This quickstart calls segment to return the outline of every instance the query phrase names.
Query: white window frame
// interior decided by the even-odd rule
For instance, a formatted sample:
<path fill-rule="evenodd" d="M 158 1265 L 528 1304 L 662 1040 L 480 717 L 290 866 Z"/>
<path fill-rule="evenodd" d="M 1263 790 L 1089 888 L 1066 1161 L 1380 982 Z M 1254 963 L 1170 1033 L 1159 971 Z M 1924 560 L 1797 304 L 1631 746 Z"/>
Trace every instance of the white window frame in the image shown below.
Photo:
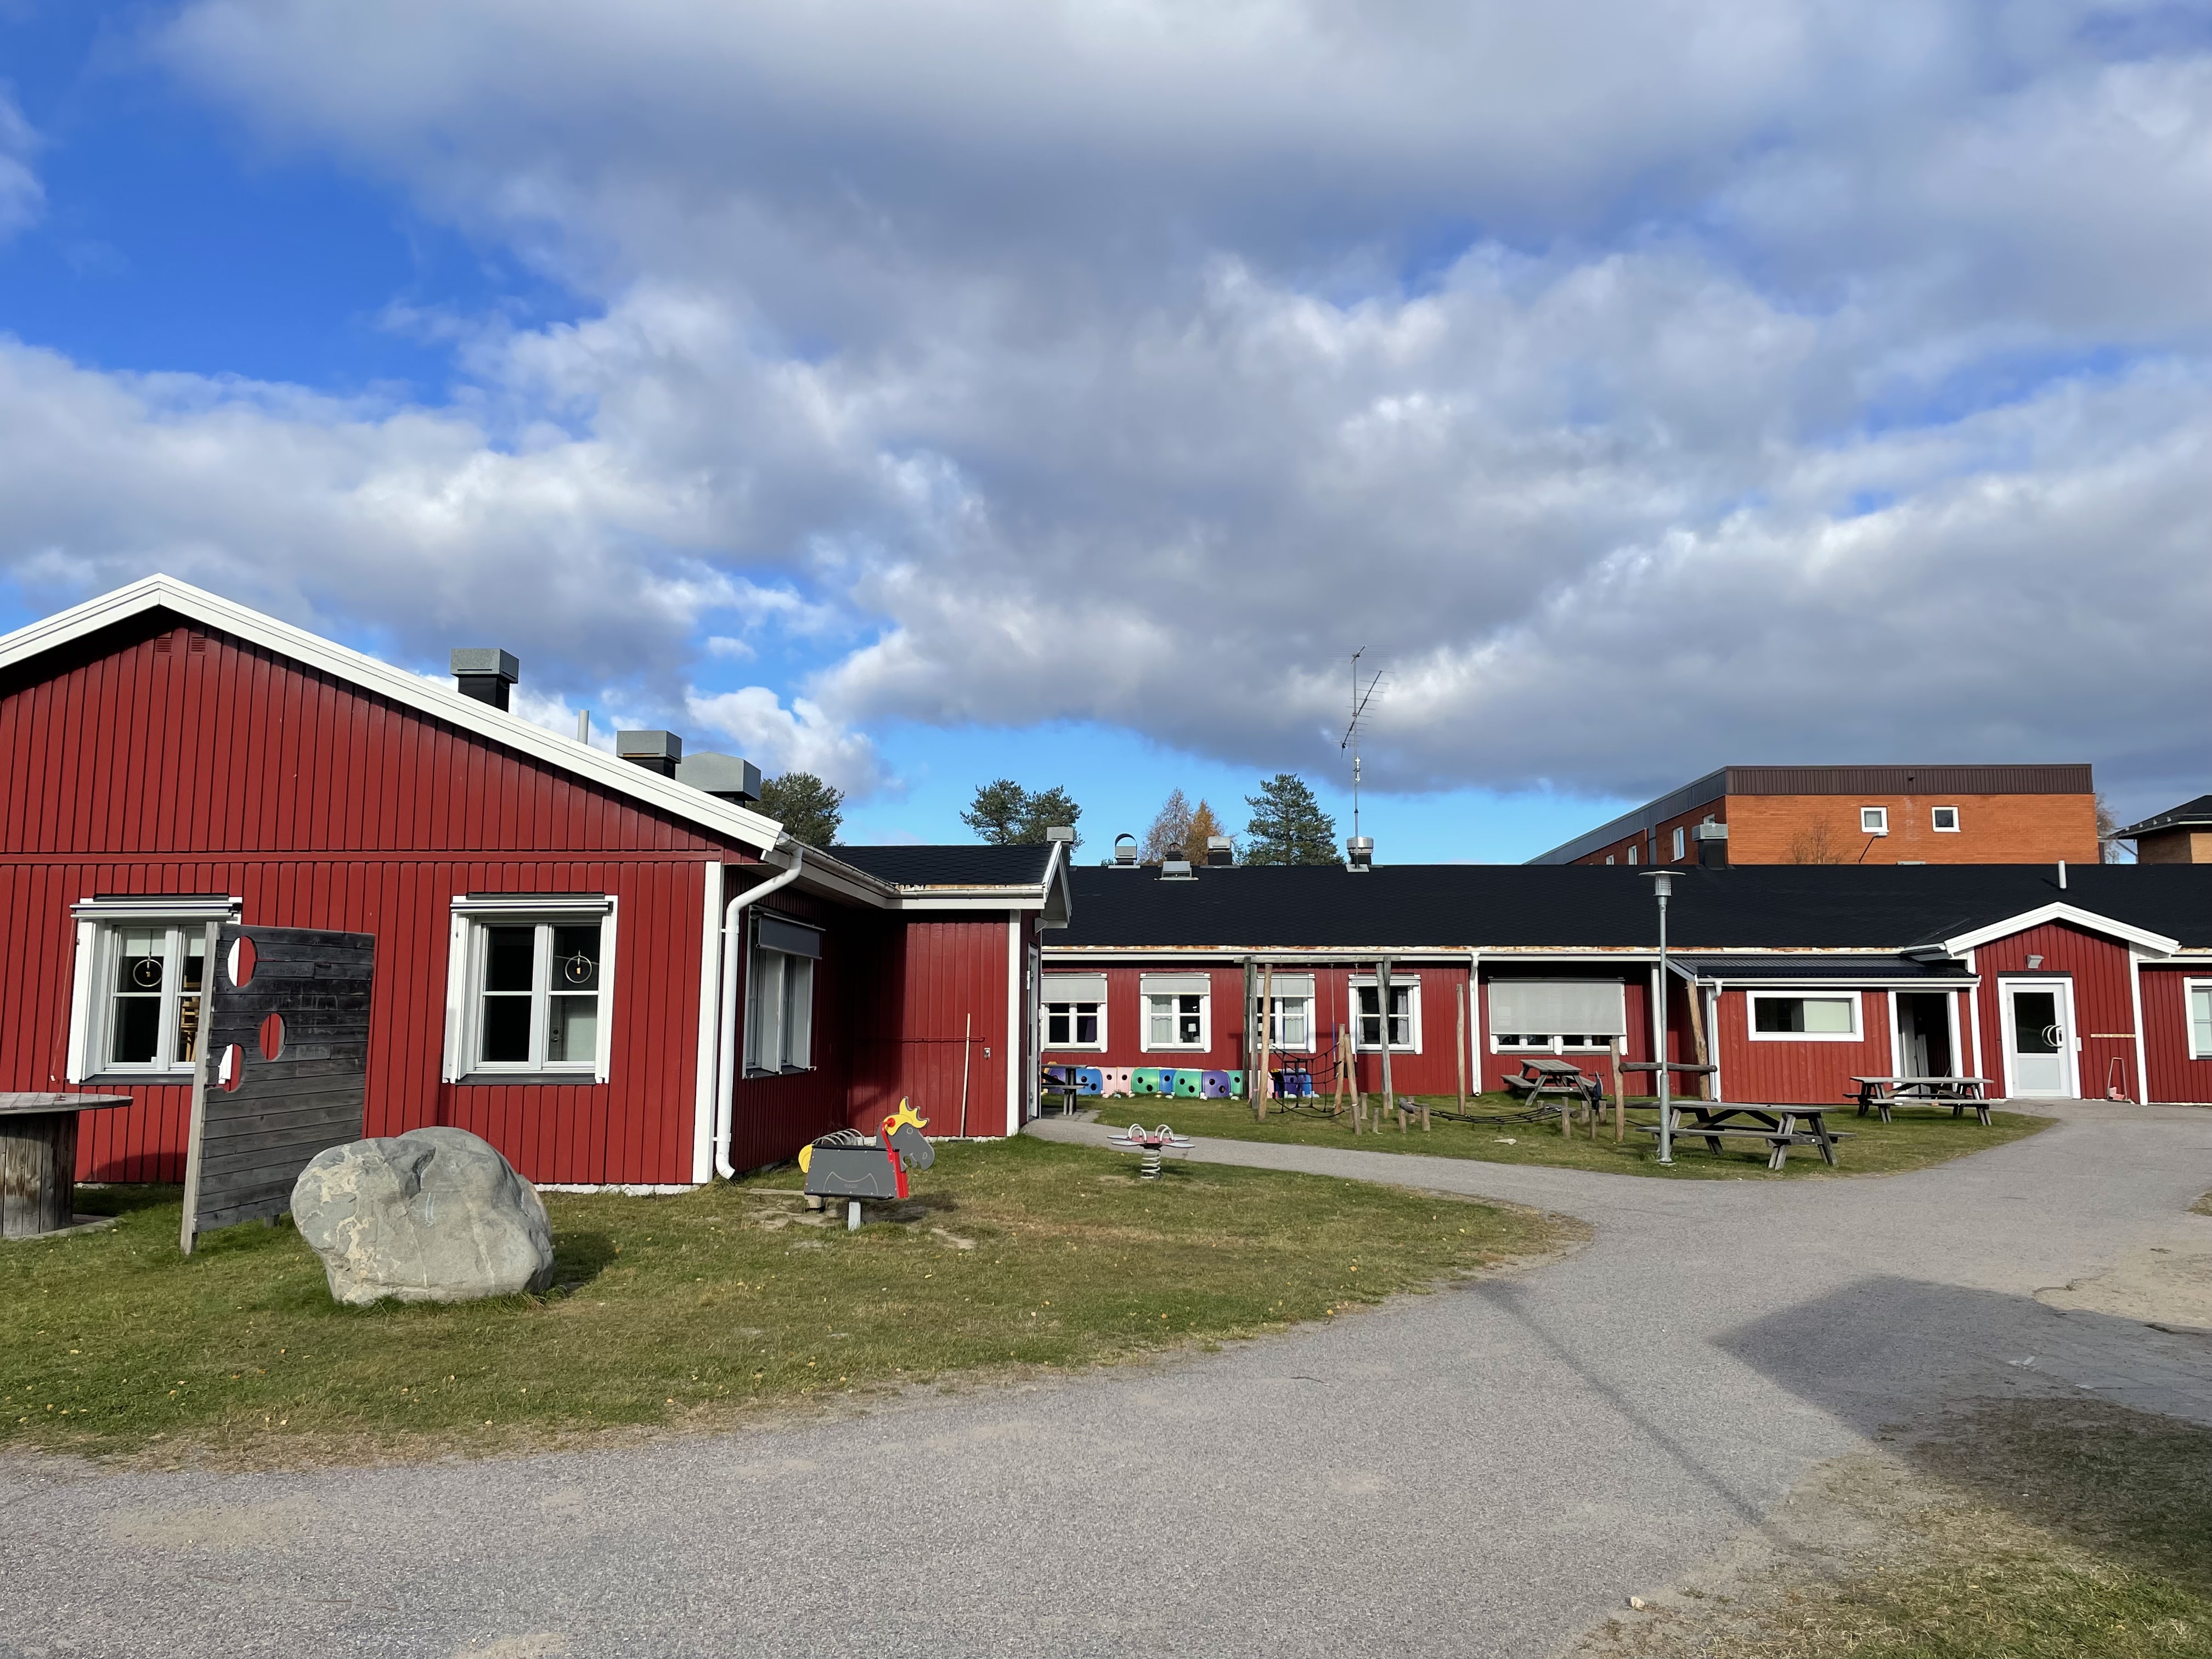
<path fill-rule="evenodd" d="M 1961 833 L 1961 816 L 1960 808 L 1954 805 L 1936 805 L 1931 810 L 1930 820 L 1932 833 Z M 1942 821 L 1942 814 L 1950 814 L 1950 822 L 1947 823 Z"/>
<path fill-rule="evenodd" d="M 1211 1016 L 1212 993 L 1158 993 L 1140 990 L 1140 1053 L 1193 1053 L 1209 1052 L 1212 1046 Z M 1195 995 L 1199 1001 L 1200 1038 L 1195 1042 L 1157 1042 L 1152 1038 L 1152 1001 L 1156 999 L 1174 1000 L 1179 1005 L 1183 997 Z M 1171 1021 L 1178 1024 L 1185 1011 L 1178 1007 L 1170 1016 Z"/>
<path fill-rule="evenodd" d="M 1267 1036 L 1269 1052 L 1278 1054 L 1312 1054 L 1316 1052 L 1316 1030 L 1313 1009 L 1316 999 L 1310 995 L 1278 995 L 1273 999 L 1273 1006 L 1267 1018 Z M 1282 1039 L 1282 1024 L 1285 1013 L 1294 1007 L 1301 1010 L 1305 1037 L 1301 1042 L 1290 1042 Z M 1255 984 L 1253 1000 L 1253 1014 L 1255 1021 L 1261 1018 L 1263 1008 L 1267 1000 Z"/>
<path fill-rule="evenodd" d="M 1862 805 L 1859 810 L 1861 820 L 1860 832 L 1863 836 L 1886 836 L 1889 834 L 1888 810 L 1886 806 Z"/>
<path fill-rule="evenodd" d="M 1626 863 L 1631 866 L 1635 866 L 1639 862 L 1638 844 L 1632 843 L 1626 849 Z"/>
<path fill-rule="evenodd" d="M 617 901 L 614 895 L 455 895 L 451 904 L 444 1081 L 463 1084 L 603 1084 L 609 1080 L 611 1067 L 617 968 Z M 601 936 L 594 1053 L 591 1061 L 480 1063 L 482 988 L 487 931 L 490 927 L 532 925 L 547 928 L 598 921 Z M 532 1050 L 542 1053 L 550 1010 L 551 952 L 549 944 L 533 951 Z"/>
<path fill-rule="evenodd" d="M 1747 990 L 1747 1034 L 1751 1042 L 1859 1042 L 1864 1041 L 1863 998 L 1858 990 L 1800 988 Z M 1758 1003 L 1767 1000 L 1828 1000 L 1846 1002 L 1851 1010 L 1851 1029 L 1849 1032 L 1762 1031 L 1758 1029 Z"/>
<path fill-rule="evenodd" d="M 2185 1035 L 2189 1058 L 2192 1060 L 2212 1060 L 2212 1042 L 2200 1048 L 2197 1036 L 2196 999 L 2201 995 L 2212 1000 L 2212 978 L 2186 977 L 2183 979 Z"/>
<path fill-rule="evenodd" d="M 1102 1052 L 1108 1048 L 1107 1003 L 1085 1000 L 1048 1000 L 1042 1005 L 1044 1024 L 1043 1050 L 1049 1052 Z M 1097 1020 L 1097 1040 L 1085 1042 L 1074 1038 L 1075 1024 L 1085 1009 L 1091 1010 Z M 1070 1040 L 1063 1042 L 1050 1040 L 1050 1023 L 1055 1009 L 1065 1010 L 1069 1021 Z"/>
<path fill-rule="evenodd" d="M 1388 1045 L 1393 1054 L 1419 1054 L 1423 1048 L 1421 977 L 1417 974 L 1401 975 L 1394 972 L 1389 978 L 1393 994 L 1401 989 L 1407 990 L 1408 1041 Z M 1350 1008 L 1349 1036 L 1354 1052 L 1380 1053 L 1381 1044 L 1371 1048 L 1363 1042 L 1360 1030 L 1364 1018 L 1359 994 L 1362 989 L 1379 989 L 1378 975 L 1353 975 L 1350 981 Z M 1385 1011 L 1385 1030 L 1389 1023 Z"/>
<path fill-rule="evenodd" d="M 1609 866 L 1616 865 L 1616 855 L 1608 854 L 1605 860 L 1605 864 Z"/>
<path fill-rule="evenodd" d="M 1567 1033 L 1540 1034 L 1522 1032 L 1503 1034 L 1492 1032 L 1489 1038 L 1490 1051 L 1494 1054 L 1603 1054 L 1610 1052 L 1613 1038 L 1591 1041 L 1587 1033 L 1577 1034 L 1585 1038 L 1581 1043 L 1566 1042 Z M 1539 1036 L 1537 1042 L 1510 1042 L 1506 1039 L 1511 1036 Z"/>
<path fill-rule="evenodd" d="M 761 944 L 759 936 L 763 921 L 772 921 L 819 933 L 815 925 L 771 912 L 753 912 L 746 966 L 743 1076 L 752 1079 L 795 1075 L 816 1069 L 812 1045 L 819 977 L 819 958 Z M 764 1008 L 770 997 L 774 1003 L 772 1025 Z M 772 1054 L 766 1046 L 771 1031 L 775 1039 Z"/>
<path fill-rule="evenodd" d="M 235 921 L 240 910 L 237 898 L 136 896 L 85 900 L 72 907 L 77 933 L 66 1072 L 69 1082 L 111 1081 L 121 1084 L 189 1083 L 193 1076 L 193 1061 L 174 1054 L 179 1004 L 184 994 L 178 965 L 186 955 L 186 939 L 203 936 L 208 921 Z M 123 931 L 157 929 L 166 932 L 156 1057 L 152 1062 L 115 1063 L 106 1057 L 112 1036 L 111 984 L 117 936 Z M 209 989 L 207 966 L 203 963 L 201 996 Z"/>
<path fill-rule="evenodd" d="M 1679 825 L 1673 829 L 1671 837 L 1672 854 L 1670 861 L 1680 861 L 1686 857 L 1687 843 L 1686 829 Z"/>

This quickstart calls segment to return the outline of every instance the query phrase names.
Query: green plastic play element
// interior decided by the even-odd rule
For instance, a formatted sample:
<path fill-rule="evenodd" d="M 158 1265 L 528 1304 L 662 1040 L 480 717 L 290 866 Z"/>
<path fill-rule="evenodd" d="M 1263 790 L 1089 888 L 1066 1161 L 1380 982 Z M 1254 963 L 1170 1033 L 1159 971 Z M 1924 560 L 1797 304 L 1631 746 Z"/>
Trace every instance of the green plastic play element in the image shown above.
<path fill-rule="evenodd" d="M 1162 1092 L 1161 1067 L 1140 1067 L 1132 1070 L 1130 1085 L 1132 1095 L 1157 1095 Z"/>
<path fill-rule="evenodd" d="M 1196 1098 L 1202 1096 L 1204 1072 L 1194 1068 L 1177 1068 L 1174 1076 L 1173 1093 L 1178 1097 Z"/>

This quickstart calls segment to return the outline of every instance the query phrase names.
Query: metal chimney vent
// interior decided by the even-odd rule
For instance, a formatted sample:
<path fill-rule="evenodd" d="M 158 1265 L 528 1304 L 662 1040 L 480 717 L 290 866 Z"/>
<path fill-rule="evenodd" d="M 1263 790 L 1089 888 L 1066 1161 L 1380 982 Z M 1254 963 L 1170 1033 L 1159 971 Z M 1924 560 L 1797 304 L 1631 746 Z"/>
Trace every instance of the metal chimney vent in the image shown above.
<path fill-rule="evenodd" d="M 454 648 L 450 654 L 449 667 L 460 694 L 502 710 L 509 710 L 511 687 L 520 680 L 520 661 L 511 653 L 497 647 Z"/>
<path fill-rule="evenodd" d="M 1347 841 L 1347 869 L 1356 872 L 1365 872 L 1371 868 L 1373 854 L 1373 838 L 1365 836 L 1357 836 Z"/>
<path fill-rule="evenodd" d="M 1191 865 L 1187 859 L 1171 859 L 1162 861 L 1160 878 L 1164 880 L 1194 880 L 1194 877 Z"/>
<path fill-rule="evenodd" d="M 683 756 L 683 738 L 676 734 L 664 731 L 621 731 L 616 734 L 616 751 L 618 757 L 631 762 L 665 777 L 675 778 Z"/>
<path fill-rule="evenodd" d="M 1075 831 L 1073 826 L 1062 825 L 1054 825 L 1047 827 L 1046 838 L 1048 842 L 1061 842 L 1073 843 L 1075 839 Z"/>
<path fill-rule="evenodd" d="M 1118 868 L 1133 869 L 1138 867 L 1139 844 L 1133 835 L 1124 832 L 1116 836 L 1114 844 L 1114 866 Z"/>
<path fill-rule="evenodd" d="M 1235 855 L 1232 842 L 1227 836 L 1212 836 L 1208 838 L 1206 861 L 1209 866 L 1226 866 L 1234 865 Z"/>

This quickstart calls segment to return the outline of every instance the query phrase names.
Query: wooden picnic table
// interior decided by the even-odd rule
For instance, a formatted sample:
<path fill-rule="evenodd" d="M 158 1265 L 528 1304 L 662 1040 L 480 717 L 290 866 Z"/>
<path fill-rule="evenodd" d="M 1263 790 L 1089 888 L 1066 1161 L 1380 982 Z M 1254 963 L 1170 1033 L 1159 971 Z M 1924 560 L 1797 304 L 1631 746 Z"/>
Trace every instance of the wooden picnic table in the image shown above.
<path fill-rule="evenodd" d="M 1990 1080 L 1984 1078 L 1918 1076 L 1855 1077 L 1851 1080 L 1859 1086 L 1851 1097 L 1857 1103 L 1856 1115 L 1864 1116 L 1869 1109 L 1876 1110 L 1884 1124 L 1892 1122 L 1891 1111 L 1895 1105 L 1913 1103 L 1950 1105 L 1954 1121 L 1972 1108 L 1983 1127 L 1991 1125 L 1987 1089 Z"/>
<path fill-rule="evenodd" d="M 23 1237 L 61 1231 L 76 1224 L 73 1204 L 78 1112 L 131 1104 L 128 1095 L 0 1092 L 0 1237 Z"/>
<path fill-rule="evenodd" d="M 1763 1103 L 1688 1102 L 1672 1106 L 1671 1133 L 1680 1139 L 1703 1139 L 1709 1151 L 1717 1156 L 1722 1152 L 1723 1138 L 1755 1139 L 1770 1145 L 1769 1170 L 1780 1171 L 1792 1146 L 1814 1146 L 1828 1166 L 1836 1166 L 1835 1143 L 1848 1133 L 1828 1129 L 1824 1120 L 1827 1107 L 1793 1103 Z M 1659 1125 L 1637 1125 L 1638 1132 L 1657 1136 Z"/>
<path fill-rule="evenodd" d="M 1555 1099 L 1565 1128 L 1570 1112 L 1580 1109 L 1595 1112 L 1602 1101 L 1602 1084 L 1571 1063 L 1552 1056 L 1522 1056 L 1522 1075 L 1504 1079 L 1508 1090 L 1520 1095 L 1531 1109 L 1542 1109 Z"/>

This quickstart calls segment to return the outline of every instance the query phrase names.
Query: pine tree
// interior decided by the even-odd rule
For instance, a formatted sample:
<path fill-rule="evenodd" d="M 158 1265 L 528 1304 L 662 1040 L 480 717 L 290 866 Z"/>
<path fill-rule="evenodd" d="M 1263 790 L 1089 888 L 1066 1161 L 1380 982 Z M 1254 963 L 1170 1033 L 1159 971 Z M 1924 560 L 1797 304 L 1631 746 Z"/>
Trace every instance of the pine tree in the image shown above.
<path fill-rule="evenodd" d="M 1244 799 L 1253 813 L 1247 827 L 1241 861 L 1256 865 L 1330 864 L 1340 861 L 1334 819 L 1322 810 L 1311 789 L 1295 774 L 1284 773 L 1261 782 L 1258 794 Z"/>
<path fill-rule="evenodd" d="M 1022 819 L 1018 838 L 1023 843 L 1041 844 L 1048 840 L 1047 831 L 1053 826 L 1075 828 L 1083 811 L 1063 787 L 1055 786 L 1029 796 Z M 1079 832 L 1070 845 L 1071 852 L 1082 844 Z"/>
<path fill-rule="evenodd" d="M 1003 778 L 978 787 L 969 808 L 960 814 L 961 819 L 985 842 L 994 845 L 1012 845 L 1020 842 L 1031 799 L 1026 790 L 1013 780 Z"/>
<path fill-rule="evenodd" d="M 809 846 L 826 849 L 834 843 L 842 826 L 842 807 L 845 793 L 807 772 L 791 772 L 763 781 L 757 811 L 780 822 L 787 835 Z"/>
<path fill-rule="evenodd" d="M 1225 836 L 1226 831 L 1206 801 L 1203 798 L 1191 816 L 1183 844 L 1185 856 L 1194 865 L 1201 865 L 1206 861 L 1209 838 Z"/>
<path fill-rule="evenodd" d="M 1139 853 L 1139 862 L 1150 864 L 1183 856 L 1193 812 L 1179 787 L 1171 792 L 1146 834 Z"/>

